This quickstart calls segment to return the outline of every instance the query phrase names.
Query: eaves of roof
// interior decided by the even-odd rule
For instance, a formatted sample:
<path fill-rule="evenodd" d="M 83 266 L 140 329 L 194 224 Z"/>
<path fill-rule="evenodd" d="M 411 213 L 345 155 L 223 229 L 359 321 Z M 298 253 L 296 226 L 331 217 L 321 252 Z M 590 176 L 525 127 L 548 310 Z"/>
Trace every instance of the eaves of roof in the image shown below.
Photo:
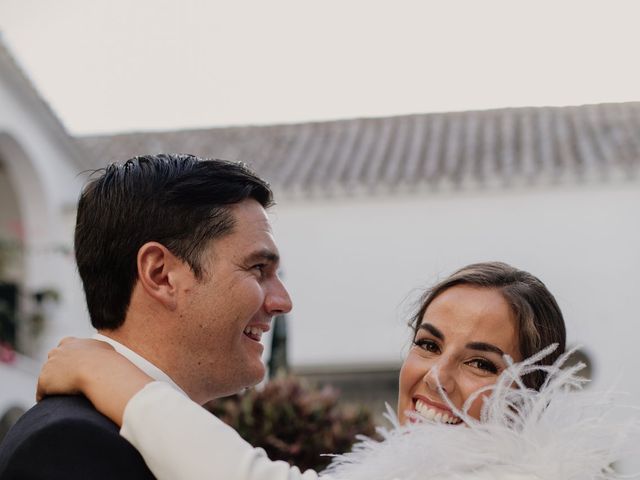
<path fill-rule="evenodd" d="M 111 135 L 79 138 L 89 154 L 87 168 L 98 168 L 115 161 L 123 161 L 136 155 L 164 152 L 177 152 L 246 162 L 280 191 L 293 195 L 311 196 L 315 193 L 400 191 L 418 188 L 436 189 L 446 185 L 456 188 L 471 183 L 482 185 L 549 182 L 555 179 L 607 178 L 613 175 L 634 178 L 640 168 L 640 102 L 569 107 L 538 107 L 411 115 L 382 118 L 366 118 L 284 125 L 235 127 Z"/>
<path fill-rule="evenodd" d="M 75 165 L 82 168 L 85 162 L 84 157 L 86 156 L 83 150 L 84 146 L 68 133 L 62 122 L 48 103 L 40 94 L 24 70 L 17 61 L 11 54 L 4 41 L 0 31 L 0 67 L 4 76 L 11 84 L 16 93 L 20 93 L 22 98 L 37 112 L 37 119 L 45 124 L 47 132 L 53 134 L 58 141 L 62 143 Z"/>

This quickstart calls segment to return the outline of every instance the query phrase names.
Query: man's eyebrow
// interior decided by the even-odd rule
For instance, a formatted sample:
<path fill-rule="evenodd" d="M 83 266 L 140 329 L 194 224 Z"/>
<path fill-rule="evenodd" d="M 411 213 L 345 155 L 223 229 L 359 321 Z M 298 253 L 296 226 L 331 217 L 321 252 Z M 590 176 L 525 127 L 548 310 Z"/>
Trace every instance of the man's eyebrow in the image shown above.
<path fill-rule="evenodd" d="M 482 342 L 472 342 L 465 345 L 468 349 L 495 353 L 503 357 L 504 352 L 498 347 L 488 343 Z"/>
<path fill-rule="evenodd" d="M 269 249 L 265 248 L 254 252 L 250 254 L 247 258 L 247 262 L 264 261 L 273 263 L 277 264 L 280 260 L 280 256 L 276 253 Z"/>
<path fill-rule="evenodd" d="M 444 334 L 438 329 L 433 325 L 429 323 L 424 323 L 420 324 L 419 329 L 425 330 L 427 331 L 437 338 L 442 341 L 444 340 Z"/>

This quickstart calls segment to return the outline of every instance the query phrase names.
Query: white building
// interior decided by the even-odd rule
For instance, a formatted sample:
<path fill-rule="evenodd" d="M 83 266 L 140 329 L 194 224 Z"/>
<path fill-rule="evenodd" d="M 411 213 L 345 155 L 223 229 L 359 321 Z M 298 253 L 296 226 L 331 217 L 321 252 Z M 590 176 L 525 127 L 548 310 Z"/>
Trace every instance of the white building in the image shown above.
<path fill-rule="evenodd" d="M 82 293 L 75 271 L 75 266 L 71 252 L 75 206 L 82 181 L 76 174 L 83 168 L 81 150 L 74 139 L 70 137 L 54 114 L 39 96 L 0 41 L 0 240 L 12 244 L 20 240 L 24 245 L 24 255 L 12 250 L 13 261 L 5 262 L 2 274 L 3 281 L 19 286 L 18 311 L 25 321 L 35 313 L 43 313 L 47 316 L 44 330 L 36 340 L 30 333 L 31 325 L 21 324 L 17 326 L 17 339 L 23 350 L 35 359 L 41 359 L 62 333 L 77 331 L 90 331 L 85 325 Z M 20 357 L 11 365 L 0 363 L 0 416 L 11 405 L 27 406 L 33 402 L 35 387 L 33 380 L 40 366 L 26 357 Z M 53 289 L 59 294 L 60 301 L 54 305 L 45 301 L 43 305 L 34 305 L 33 294 Z"/>
<path fill-rule="evenodd" d="M 273 184 L 279 204 L 273 211 L 273 223 L 283 256 L 285 279 L 295 303 L 289 319 L 289 358 L 295 370 L 319 378 L 346 378 L 352 396 L 373 390 L 391 399 L 395 376 L 409 339 L 406 324 L 416 292 L 462 265 L 483 260 L 502 260 L 537 274 L 555 294 L 567 320 L 570 345 L 581 344 L 592 360 L 594 386 L 607 386 L 613 378 L 631 394 L 632 403 L 640 404 L 640 378 L 636 374 L 636 338 L 640 333 L 640 321 L 635 302 L 640 293 L 640 103 L 554 108 L 524 108 L 256 127 L 245 127 L 71 138 L 3 48 L 0 52 L 0 220 L 21 219 L 28 252 L 11 274 L 25 292 L 54 287 L 61 293 L 61 302 L 49 308 L 45 333 L 30 354 L 39 360 L 61 335 L 88 333 L 88 320 L 71 256 L 60 253 L 71 247 L 74 207 L 82 180 L 76 173 L 144 153 L 179 152 L 247 162 Z M 0 365 L 0 411 L 10 404 L 30 402 L 25 386 L 18 386 L 16 366 Z"/>

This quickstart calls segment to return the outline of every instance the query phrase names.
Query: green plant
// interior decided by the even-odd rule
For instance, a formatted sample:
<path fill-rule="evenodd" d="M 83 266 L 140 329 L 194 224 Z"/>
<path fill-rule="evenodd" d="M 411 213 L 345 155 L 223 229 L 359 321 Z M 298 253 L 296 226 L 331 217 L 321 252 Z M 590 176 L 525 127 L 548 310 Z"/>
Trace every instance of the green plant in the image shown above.
<path fill-rule="evenodd" d="M 20 295 L 20 288 L 15 284 L 0 281 L 0 342 L 2 342 L 5 348 L 15 348 L 20 346 L 17 344 L 16 331 L 19 324 L 23 324 L 30 338 L 34 339 L 40 336 L 44 329 L 46 321 L 45 301 L 56 303 L 60 302 L 60 295 L 58 291 L 51 288 L 34 291 Z M 31 305 L 27 312 L 22 312 L 17 308 L 18 296 L 29 299 Z"/>
<path fill-rule="evenodd" d="M 58 291 L 52 288 L 45 289 L 32 292 L 31 296 L 36 306 L 27 320 L 30 328 L 30 332 L 33 337 L 38 337 L 44 329 L 46 319 L 45 316 L 45 312 L 43 308 L 43 303 L 47 300 L 58 304 L 60 300 L 60 295 Z"/>
<path fill-rule="evenodd" d="M 24 325 L 25 330 L 31 338 L 37 338 L 43 332 L 46 321 L 45 303 L 49 301 L 55 303 L 60 302 L 60 294 L 55 288 L 46 288 L 38 290 L 25 292 L 21 286 L 8 271 L 15 265 L 20 263 L 27 252 L 24 242 L 20 238 L 14 239 L 0 238 L 0 339 L 5 345 L 13 348 L 17 347 L 16 331 L 19 324 Z M 66 255 L 70 255 L 70 249 L 62 245 L 54 245 L 40 251 Z M 18 303 L 22 303 L 26 298 L 28 307 L 25 311 L 18 307 Z"/>
<path fill-rule="evenodd" d="M 206 406 L 210 411 L 237 430 L 242 437 L 254 446 L 263 448 L 272 460 L 284 460 L 305 470 L 310 468 L 322 471 L 330 462 L 331 458 L 322 454 L 341 453 L 348 452 L 359 434 L 375 437 L 375 429 L 371 413 L 362 406 L 350 405 L 341 406 L 338 402 L 339 394 L 334 388 L 328 386 L 319 390 L 311 388 L 300 379 L 293 376 L 283 376 L 269 382 L 261 389 L 250 389 L 241 394 L 212 402 Z"/>

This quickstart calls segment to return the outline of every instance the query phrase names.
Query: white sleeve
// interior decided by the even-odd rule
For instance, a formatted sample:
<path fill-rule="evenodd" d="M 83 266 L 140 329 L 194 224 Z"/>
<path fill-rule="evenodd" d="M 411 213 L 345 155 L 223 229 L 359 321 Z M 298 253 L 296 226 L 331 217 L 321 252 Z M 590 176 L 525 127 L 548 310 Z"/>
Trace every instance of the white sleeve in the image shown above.
<path fill-rule="evenodd" d="M 202 480 L 211 479 L 240 480 L 318 480 L 318 474 L 311 469 L 301 473 L 299 469 L 283 461 L 271 461 L 263 449 L 253 447 L 239 436 L 237 432 L 213 415 L 164 382 L 150 382 L 128 402 L 123 415 L 123 423 L 120 433 L 140 452 L 153 474 L 160 480 Z M 326 475 L 321 480 L 331 480 Z"/>

